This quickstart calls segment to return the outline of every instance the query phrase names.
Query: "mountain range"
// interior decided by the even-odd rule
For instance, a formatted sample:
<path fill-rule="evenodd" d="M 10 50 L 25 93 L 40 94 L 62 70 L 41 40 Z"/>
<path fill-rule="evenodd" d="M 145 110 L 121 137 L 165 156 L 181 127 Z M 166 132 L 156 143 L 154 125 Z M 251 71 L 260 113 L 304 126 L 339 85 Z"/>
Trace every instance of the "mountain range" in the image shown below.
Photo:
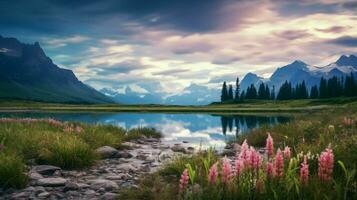
<path fill-rule="evenodd" d="M 246 90 L 249 85 L 253 84 L 257 87 L 262 82 L 269 85 L 269 87 L 275 86 L 275 89 L 278 90 L 282 84 L 286 81 L 290 82 L 294 85 L 300 83 L 304 80 L 308 89 L 315 85 L 318 85 L 321 77 L 330 78 L 334 76 L 341 77 L 346 75 L 352 73 L 357 75 L 357 57 L 353 55 L 342 55 L 337 61 L 326 66 L 321 67 L 309 65 L 303 62 L 304 61 L 297 60 L 285 66 L 277 68 L 273 74 L 268 78 L 263 78 L 253 73 L 249 73 L 245 75 L 241 82 L 241 90 Z"/>
<path fill-rule="evenodd" d="M 33 44 L 25 44 L 20 42 L 14 38 L 5 38 L 0 35 L 0 99 L 10 99 L 27 100 L 49 102 L 72 103 L 113 103 L 114 101 L 110 98 L 97 91 L 91 87 L 79 81 L 71 70 L 60 68 L 52 62 L 50 58 L 46 56 L 43 50 L 37 42 Z"/>
<path fill-rule="evenodd" d="M 112 88 L 104 88 L 99 91 L 108 96 L 113 98 L 115 101 L 126 104 L 158 104 L 181 105 L 206 105 L 214 101 L 219 101 L 220 97 L 220 90 L 216 89 L 212 89 L 202 85 L 192 84 L 187 87 L 179 94 L 171 95 L 167 93 L 161 92 L 157 92 L 154 90 L 146 89 L 149 91 L 144 93 L 135 91 L 129 86 L 125 87 L 125 89 L 120 91 Z"/>

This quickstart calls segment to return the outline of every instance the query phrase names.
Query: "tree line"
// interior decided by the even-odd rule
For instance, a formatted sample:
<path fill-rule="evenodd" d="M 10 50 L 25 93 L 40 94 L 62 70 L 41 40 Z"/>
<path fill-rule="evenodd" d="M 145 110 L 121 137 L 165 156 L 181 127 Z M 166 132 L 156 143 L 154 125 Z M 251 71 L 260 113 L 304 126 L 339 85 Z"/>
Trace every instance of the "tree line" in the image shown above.
<path fill-rule="evenodd" d="M 341 96 L 352 97 L 357 96 L 357 83 L 355 79 L 353 74 L 342 77 L 334 76 L 328 79 L 321 77 L 319 84 L 313 86 L 309 89 L 304 81 L 293 86 L 291 82 L 285 81 L 281 86 L 276 96 L 275 91 L 275 86 L 269 87 L 268 84 L 260 83 L 257 89 L 253 83 L 247 89 L 240 92 L 240 87 L 239 78 L 236 79 L 235 89 L 230 83 L 228 86 L 226 82 L 223 83 L 221 95 L 221 102 L 239 102 L 245 99 L 285 100 L 298 99 L 305 99 L 312 98 L 310 99 L 341 97 Z"/>

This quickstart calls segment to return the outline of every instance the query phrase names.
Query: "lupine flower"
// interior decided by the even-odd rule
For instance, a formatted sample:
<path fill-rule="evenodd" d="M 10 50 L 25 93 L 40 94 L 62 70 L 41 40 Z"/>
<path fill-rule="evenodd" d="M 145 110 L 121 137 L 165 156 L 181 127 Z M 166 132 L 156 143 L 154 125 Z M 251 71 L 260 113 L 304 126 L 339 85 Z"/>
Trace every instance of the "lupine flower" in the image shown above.
<path fill-rule="evenodd" d="M 343 121 L 344 124 L 348 126 L 350 126 L 354 124 L 354 120 L 350 118 L 346 118 L 346 116 Z"/>
<path fill-rule="evenodd" d="M 284 164 L 283 155 L 280 149 L 279 147 L 276 154 L 274 166 L 276 171 L 276 176 L 278 177 L 282 177 L 284 173 Z"/>
<path fill-rule="evenodd" d="M 179 192 L 182 193 L 185 191 L 189 181 L 188 169 L 185 169 L 182 174 L 181 177 L 179 187 Z"/>
<path fill-rule="evenodd" d="M 266 176 L 269 178 L 273 178 L 275 175 L 275 168 L 272 162 L 268 162 L 266 168 Z"/>
<path fill-rule="evenodd" d="M 76 131 L 78 133 L 80 133 L 84 130 L 79 126 L 76 126 L 75 132 Z"/>
<path fill-rule="evenodd" d="M 273 144 L 273 140 L 269 132 L 268 135 L 268 136 L 266 140 L 266 149 L 268 157 L 268 158 L 272 156 L 273 154 L 274 148 Z"/>
<path fill-rule="evenodd" d="M 247 152 L 249 149 L 249 147 L 247 143 L 247 139 L 246 141 L 245 139 L 241 147 L 241 151 L 239 155 L 238 156 L 239 160 L 240 159 L 246 160 L 248 157 Z"/>
<path fill-rule="evenodd" d="M 222 174 L 222 182 L 226 184 L 229 182 L 232 176 L 232 170 L 230 161 L 225 157 L 223 161 Z"/>
<path fill-rule="evenodd" d="M 291 156 L 291 154 L 290 147 L 286 146 L 284 149 L 284 153 L 283 151 L 284 155 L 284 159 L 286 160 L 290 160 Z"/>
<path fill-rule="evenodd" d="M 209 170 L 209 173 L 208 180 L 210 184 L 214 184 L 216 182 L 218 174 L 217 165 L 217 163 L 214 164 L 214 166 L 213 164 Z"/>
<path fill-rule="evenodd" d="M 332 150 L 329 146 L 325 151 L 320 154 L 320 156 L 318 160 L 319 161 L 318 168 L 318 175 L 321 180 L 325 182 L 329 182 L 330 181 L 332 177 L 334 160 L 334 155 Z"/>
<path fill-rule="evenodd" d="M 304 160 L 302 164 L 301 163 L 300 174 L 300 180 L 302 184 L 306 184 L 308 183 L 309 175 L 309 166 L 307 160 L 307 156 L 304 156 Z"/>
<path fill-rule="evenodd" d="M 249 156 L 249 161 L 250 165 L 253 169 L 258 170 L 261 164 L 262 159 L 259 153 L 252 147 L 250 147 Z"/>
<path fill-rule="evenodd" d="M 239 159 L 236 159 L 235 162 L 236 176 L 239 177 L 244 169 L 244 165 L 243 160 Z"/>

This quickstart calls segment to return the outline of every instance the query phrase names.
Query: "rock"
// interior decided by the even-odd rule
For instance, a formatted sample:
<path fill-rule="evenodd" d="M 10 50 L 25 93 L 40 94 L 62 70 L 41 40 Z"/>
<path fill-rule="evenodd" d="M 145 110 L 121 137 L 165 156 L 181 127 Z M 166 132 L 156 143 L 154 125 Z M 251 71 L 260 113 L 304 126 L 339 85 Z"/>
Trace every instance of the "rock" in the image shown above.
<path fill-rule="evenodd" d="M 120 165 L 119 164 L 118 168 L 126 172 L 134 172 L 138 169 L 131 164 L 129 163 L 125 163 Z"/>
<path fill-rule="evenodd" d="M 125 152 L 118 152 L 116 156 L 116 158 L 132 158 L 133 156 L 133 155 L 129 153 L 124 151 Z"/>
<path fill-rule="evenodd" d="M 96 150 L 97 153 L 103 158 L 116 158 L 118 153 L 120 152 L 116 149 L 112 147 L 108 146 L 104 146 L 102 147 L 101 147 L 97 149 Z"/>
<path fill-rule="evenodd" d="M 46 191 L 46 189 L 42 186 L 36 186 L 34 189 L 35 193 L 38 194 Z"/>
<path fill-rule="evenodd" d="M 44 177 L 40 174 L 36 172 L 31 172 L 29 176 L 31 178 L 29 179 L 36 180 L 43 178 Z"/>
<path fill-rule="evenodd" d="M 145 154 L 140 154 L 136 156 L 136 158 L 142 160 L 146 160 L 148 156 L 144 155 Z"/>
<path fill-rule="evenodd" d="M 232 149 L 226 149 L 220 154 L 223 156 L 235 156 L 236 155 L 236 151 Z"/>
<path fill-rule="evenodd" d="M 65 192 L 71 190 L 78 190 L 79 188 L 78 184 L 71 182 L 67 182 L 65 185 L 64 189 L 63 189 Z"/>
<path fill-rule="evenodd" d="M 87 190 L 87 192 L 86 190 L 84 194 L 88 196 L 93 196 L 97 193 L 93 190 Z"/>
<path fill-rule="evenodd" d="M 175 152 L 179 152 L 186 153 L 186 149 L 182 146 L 178 144 L 178 145 L 175 144 L 172 148 L 171 146 L 171 150 Z"/>
<path fill-rule="evenodd" d="M 30 195 L 29 194 L 28 192 L 20 192 L 22 193 L 18 193 L 12 196 L 14 199 L 19 199 L 24 198 Z"/>
<path fill-rule="evenodd" d="M 77 186 L 81 189 L 89 188 L 90 186 L 88 184 L 82 183 L 77 183 Z"/>
<path fill-rule="evenodd" d="M 190 143 L 187 141 L 182 141 L 182 143 Z"/>
<path fill-rule="evenodd" d="M 117 194 L 111 192 L 108 192 L 104 193 L 105 194 L 101 197 L 105 200 L 115 200 L 117 196 Z"/>
<path fill-rule="evenodd" d="M 67 180 L 63 178 L 42 178 L 37 181 L 37 184 L 41 186 L 49 187 L 64 186 L 66 184 Z"/>
<path fill-rule="evenodd" d="M 114 181 L 103 179 L 94 179 L 96 180 L 89 181 L 90 185 L 91 188 L 95 190 L 100 190 L 98 189 L 103 188 L 107 191 L 110 191 L 118 189 L 119 187 Z"/>
<path fill-rule="evenodd" d="M 60 168 L 55 166 L 47 165 L 38 165 L 32 168 L 32 170 L 33 170 L 40 174 L 45 175 L 53 175 L 56 171 L 60 171 L 62 169 Z"/>
<path fill-rule="evenodd" d="M 37 195 L 39 196 L 37 197 L 41 198 L 45 198 L 51 195 L 50 194 L 49 192 L 43 192 Z"/>

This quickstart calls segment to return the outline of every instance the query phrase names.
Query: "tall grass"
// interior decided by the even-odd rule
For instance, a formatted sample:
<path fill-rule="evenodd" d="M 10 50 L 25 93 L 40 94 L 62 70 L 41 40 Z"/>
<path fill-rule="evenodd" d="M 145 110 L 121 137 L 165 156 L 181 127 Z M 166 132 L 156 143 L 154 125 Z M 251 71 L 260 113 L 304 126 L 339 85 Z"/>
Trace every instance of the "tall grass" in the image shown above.
<path fill-rule="evenodd" d="M 0 187 L 21 187 L 25 185 L 27 180 L 26 175 L 23 173 L 25 169 L 24 164 L 27 160 L 34 159 L 37 163 L 55 165 L 65 169 L 76 169 L 83 168 L 93 165 L 98 158 L 95 149 L 102 146 L 111 146 L 115 148 L 119 148 L 122 142 L 138 138 L 143 136 L 148 137 L 159 137 L 161 134 L 154 129 L 148 128 L 139 128 L 127 131 L 122 128 L 109 125 L 90 125 L 79 123 L 62 122 L 51 119 L 10 119 L 2 118 L 0 121 L 0 152 L 1 156 L 0 165 Z"/>
<path fill-rule="evenodd" d="M 25 175 L 26 170 L 25 166 L 21 157 L 20 157 L 14 153 L 10 153 L 0 152 L 0 188 L 10 188 L 8 187 L 20 188 L 24 187 L 27 183 L 28 182 L 28 178 L 26 174 Z"/>

